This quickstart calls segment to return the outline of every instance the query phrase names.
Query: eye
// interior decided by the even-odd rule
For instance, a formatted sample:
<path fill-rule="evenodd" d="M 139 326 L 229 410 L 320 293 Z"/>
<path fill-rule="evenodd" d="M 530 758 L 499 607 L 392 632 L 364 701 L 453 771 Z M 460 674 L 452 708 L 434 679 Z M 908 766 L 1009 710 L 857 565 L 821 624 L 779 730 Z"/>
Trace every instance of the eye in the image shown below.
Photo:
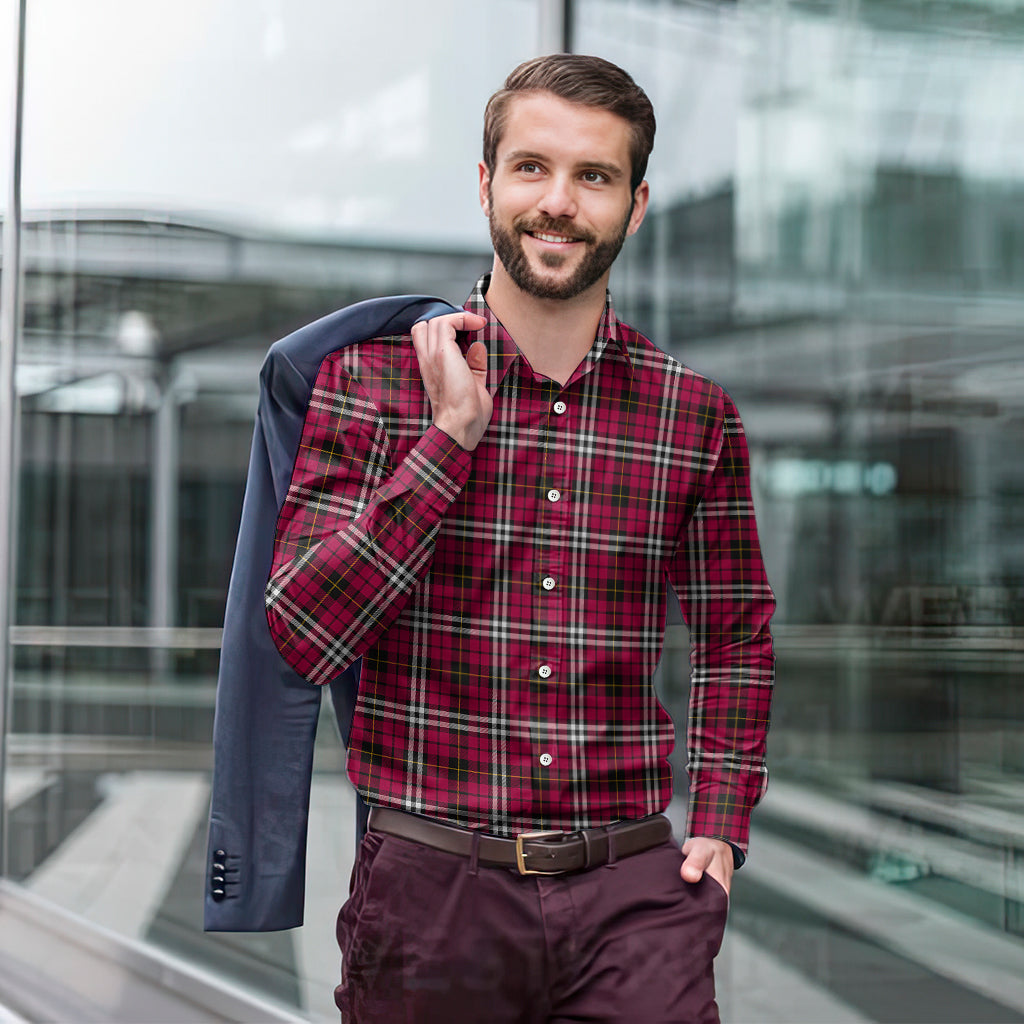
<path fill-rule="evenodd" d="M 594 170 L 584 171 L 582 177 L 585 182 L 593 184 L 600 184 L 608 181 L 607 176 L 601 172 Z"/>
<path fill-rule="evenodd" d="M 517 166 L 517 170 L 526 174 L 535 174 L 540 172 L 540 166 L 534 162 L 526 161 Z"/>

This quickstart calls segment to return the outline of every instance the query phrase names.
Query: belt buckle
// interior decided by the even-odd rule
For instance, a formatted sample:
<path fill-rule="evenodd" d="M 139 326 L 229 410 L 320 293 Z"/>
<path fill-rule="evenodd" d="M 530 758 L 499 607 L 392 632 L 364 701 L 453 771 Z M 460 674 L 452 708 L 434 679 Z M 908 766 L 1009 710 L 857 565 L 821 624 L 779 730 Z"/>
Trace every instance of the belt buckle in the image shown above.
<path fill-rule="evenodd" d="M 536 870 L 527 868 L 525 862 L 525 853 L 523 847 L 524 840 L 543 838 L 553 836 L 563 836 L 561 831 L 532 831 L 518 834 L 515 839 L 517 868 L 520 875 L 543 875 L 547 876 L 564 874 L 563 870 L 548 871 Z"/>

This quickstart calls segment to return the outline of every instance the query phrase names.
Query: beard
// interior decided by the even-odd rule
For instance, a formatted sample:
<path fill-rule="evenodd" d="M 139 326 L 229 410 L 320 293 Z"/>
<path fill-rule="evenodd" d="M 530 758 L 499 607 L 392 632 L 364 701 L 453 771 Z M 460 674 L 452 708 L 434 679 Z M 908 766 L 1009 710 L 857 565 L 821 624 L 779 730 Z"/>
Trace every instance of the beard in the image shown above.
<path fill-rule="evenodd" d="M 570 221 L 544 218 L 533 219 L 523 216 L 514 219 L 510 229 L 499 223 L 494 212 L 493 196 L 489 195 L 489 228 L 494 251 L 508 275 L 520 290 L 536 298 L 566 300 L 576 297 L 600 280 L 615 260 L 625 241 L 632 205 L 618 232 L 601 240 L 589 232 L 584 232 Z M 561 235 L 575 239 L 587 246 L 584 255 L 576 268 L 568 277 L 550 280 L 537 274 L 531 265 L 521 242 L 521 235 L 528 232 Z M 540 255 L 542 265 L 556 270 L 565 265 L 571 256 L 551 252 Z"/>

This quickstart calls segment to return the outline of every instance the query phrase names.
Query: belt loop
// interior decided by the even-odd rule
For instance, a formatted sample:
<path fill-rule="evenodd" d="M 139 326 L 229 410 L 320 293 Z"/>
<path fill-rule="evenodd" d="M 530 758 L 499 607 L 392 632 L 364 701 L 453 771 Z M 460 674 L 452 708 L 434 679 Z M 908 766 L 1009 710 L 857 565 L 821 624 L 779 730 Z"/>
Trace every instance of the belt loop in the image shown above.
<path fill-rule="evenodd" d="M 480 832 L 474 829 L 471 834 L 470 841 L 471 846 L 470 850 L 469 867 L 469 874 L 474 877 L 478 876 L 479 866 L 479 858 Z"/>
<path fill-rule="evenodd" d="M 591 867 L 592 859 L 592 850 L 589 830 L 583 829 L 580 833 L 583 841 L 584 851 L 584 859 L 583 870 L 587 870 Z"/>
<path fill-rule="evenodd" d="M 605 828 L 608 846 L 608 851 L 607 866 L 614 869 L 617 865 L 617 860 L 615 846 L 615 834 L 613 830 L 613 826 L 607 826 Z"/>

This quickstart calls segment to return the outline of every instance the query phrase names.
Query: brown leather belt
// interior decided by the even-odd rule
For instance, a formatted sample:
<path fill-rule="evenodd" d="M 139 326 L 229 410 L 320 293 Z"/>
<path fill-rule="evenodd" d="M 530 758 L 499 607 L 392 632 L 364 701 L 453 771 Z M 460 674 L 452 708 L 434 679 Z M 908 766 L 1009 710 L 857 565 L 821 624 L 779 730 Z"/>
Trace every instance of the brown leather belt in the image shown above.
<path fill-rule="evenodd" d="M 644 851 L 665 842 L 671 835 L 671 824 L 664 815 L 658 814 L 635 820 L 574 832 L 529 832 L 507 839 L 465 829 L 389 808 L 371 807 L 369 816 L 368 829 L 413 841 L 435 849 L 470 858 L 476 839 L 478 863 L 483 866 L 513 868 L 523 875 L 554 875 L 584 870 Z"/>

